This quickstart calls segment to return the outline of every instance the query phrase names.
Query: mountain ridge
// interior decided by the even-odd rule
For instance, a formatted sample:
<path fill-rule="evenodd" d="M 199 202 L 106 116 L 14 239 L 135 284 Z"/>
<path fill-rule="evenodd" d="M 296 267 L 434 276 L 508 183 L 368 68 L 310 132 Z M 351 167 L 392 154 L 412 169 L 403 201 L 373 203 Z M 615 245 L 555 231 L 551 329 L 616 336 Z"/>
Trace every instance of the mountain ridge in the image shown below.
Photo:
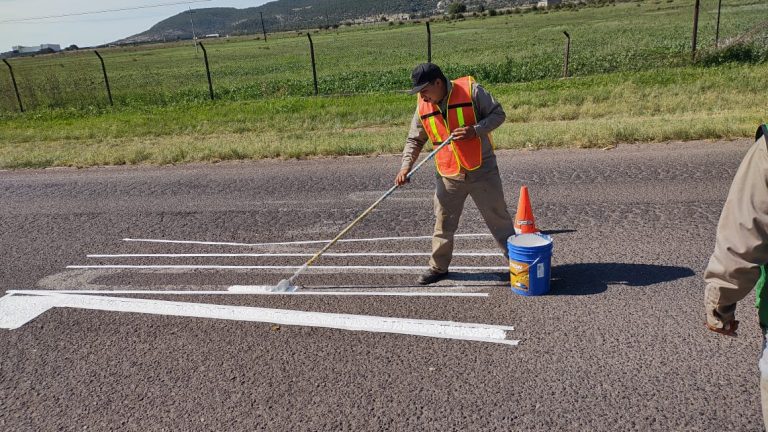
<path fill-rule="evenodd" d="M 355 22 L 391 20 L 401 20 L 424 17 L 442 13 L 451 2 L 443 0 L 277 0 L 255 7 L 242 9 L 221 7 L 213 8 L 192 9 L 164 19 L 145 31 L 114 42 L 120 44 L 153 42 L 183 39 L 191 39 L 193 35 L 200 37 L 211 34 L 230 35 L 257 34 L 262 32 L 262 14 L 265 27 L 268 33 L 338 25 Z M 463 2 L 467 6 L 469 11 L 490 8 L 510 7 L 520 3 L 529 3 L 529 0 L 467 0 Z"/>

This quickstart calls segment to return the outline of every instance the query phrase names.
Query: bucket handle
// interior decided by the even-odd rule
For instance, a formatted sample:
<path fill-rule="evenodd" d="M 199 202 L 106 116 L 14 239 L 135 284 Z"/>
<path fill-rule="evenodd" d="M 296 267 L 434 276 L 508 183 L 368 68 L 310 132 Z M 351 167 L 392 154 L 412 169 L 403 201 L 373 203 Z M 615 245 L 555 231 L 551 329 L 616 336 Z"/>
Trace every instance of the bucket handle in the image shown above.
<path fill-rule="evenodd" d="M 534 266 L 540 261 L 543 256 L 541 255 L 539 255 L 532 263 L 528 264 L 529 268 Z"/>

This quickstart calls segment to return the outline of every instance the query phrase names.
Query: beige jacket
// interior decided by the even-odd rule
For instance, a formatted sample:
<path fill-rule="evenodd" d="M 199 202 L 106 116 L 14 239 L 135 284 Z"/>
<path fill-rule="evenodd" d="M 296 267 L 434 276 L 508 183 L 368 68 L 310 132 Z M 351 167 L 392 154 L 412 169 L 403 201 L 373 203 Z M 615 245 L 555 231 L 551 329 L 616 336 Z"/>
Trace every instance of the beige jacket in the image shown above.
<path fill-rule="evenodd" d="M 736 303 L 743 298 L 754 288 L 760 277 L 760 267 L 768 262 L 768 152 L 765 133 L 765 125 L 758 132 L 755 142 L 743 159 L 736 173 L 718 223 L 715 248 L 704 274 L 706 283 L 705 296 L 705 305 L 707 324 L 718 329 L 727 329 L 735 319 Z"/>
<path fill-rule="evenodd" d="M 483 172 L 496 167 L 496 161 L 489 133 L 505 122 L 506 115 L 500 104 L 479 84 L 473 82 L 472 91 L 472 100 L 477 117 L 477 123 L 474 128 L 482 143 L 482 165 L 478 170 Z M 410 169 L 417 159 L 424 145 L 428 140 L 428 136 L 423 127 L 417 108 L 412 119 L 402 158 L 401 169 Z M 452 85 L 448 81 L 446 97 L 438 105 L 443 113 L 447 112 L 447 101 Z"/>

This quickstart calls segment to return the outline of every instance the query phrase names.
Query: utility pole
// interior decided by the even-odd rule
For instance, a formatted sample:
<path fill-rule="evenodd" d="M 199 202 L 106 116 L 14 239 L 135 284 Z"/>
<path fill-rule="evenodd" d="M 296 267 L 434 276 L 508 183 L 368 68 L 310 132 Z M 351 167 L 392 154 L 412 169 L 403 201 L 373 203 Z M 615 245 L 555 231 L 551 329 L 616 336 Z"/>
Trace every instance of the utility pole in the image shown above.
<path fill-rule="evenodd" d="M 189 11 L 191 26 L 192 29 L 193 43 L 194 44 L 196 49 L 196 54 L 198 51 L 196 40 L 196 36 L 194 28 L 194 24 L 192 14 L 194 13 L 191 9 L 191 7 L 189 7 Z"/>

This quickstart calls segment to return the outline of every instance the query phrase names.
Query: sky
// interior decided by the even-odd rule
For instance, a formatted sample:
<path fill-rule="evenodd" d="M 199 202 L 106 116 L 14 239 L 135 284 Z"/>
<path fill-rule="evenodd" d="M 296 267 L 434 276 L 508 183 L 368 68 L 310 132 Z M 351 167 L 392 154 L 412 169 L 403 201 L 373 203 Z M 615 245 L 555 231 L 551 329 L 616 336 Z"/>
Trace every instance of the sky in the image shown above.
<path fill-rule="evenodd" d="M 95 46 L 127 37 L 145 31 L 158 22 L 186 10 L 216 7 L 226 7 L 245 8 L 258 6 L 268 2 L 268 0 L 210 0 L 185 3 L 181 0 L 101 0 L 97 2 L 90 0 L 0 0 L 0 52 L 10 51 L 16 45 L 33 46 L 43 44 L 58 44 L 63 48 L 73 44 L 79 47 Z M 89 12 L 131 8 L 162 5 L 141 9 L 93 13 Z M 51 17 L 58 16 L 54 18 L 24 20 L 30 18 Z M 81 14 L 86 13 L 81 15 L 62 17 L 61 15 Z"/>

